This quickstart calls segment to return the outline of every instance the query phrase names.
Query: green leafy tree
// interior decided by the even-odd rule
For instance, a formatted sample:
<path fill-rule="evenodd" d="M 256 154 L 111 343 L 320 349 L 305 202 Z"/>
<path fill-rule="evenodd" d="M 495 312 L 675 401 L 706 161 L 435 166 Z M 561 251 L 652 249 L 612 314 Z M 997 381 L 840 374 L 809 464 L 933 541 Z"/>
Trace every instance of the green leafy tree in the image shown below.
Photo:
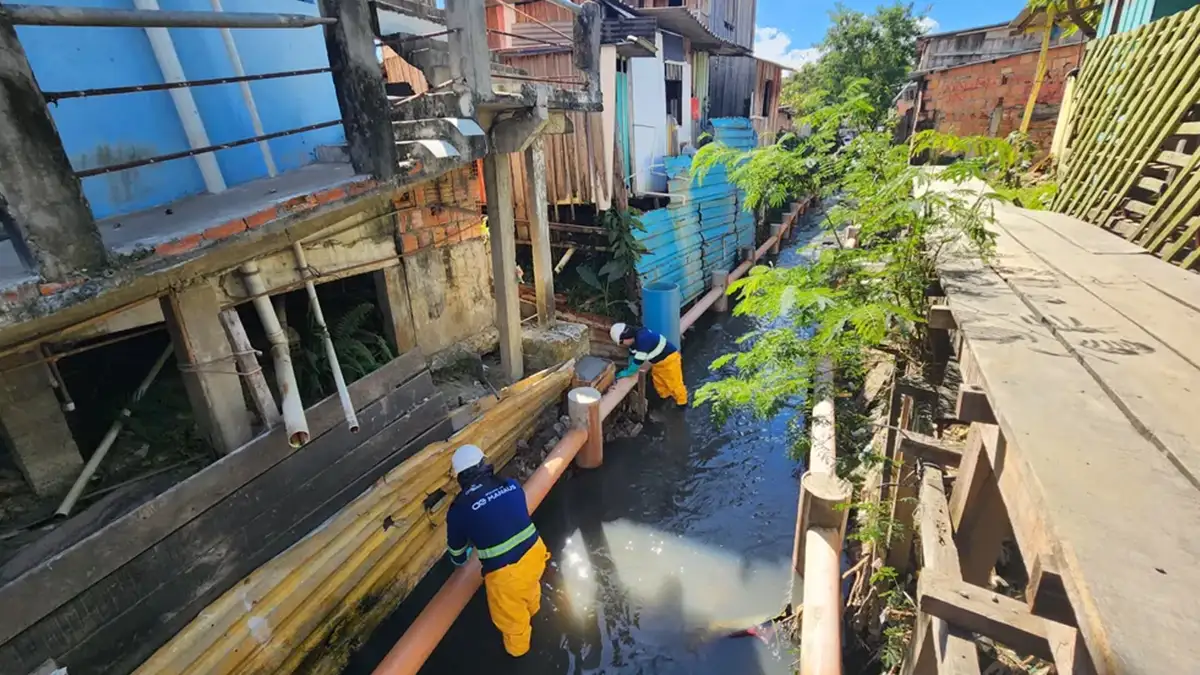
<path fill-rule="evenodd" d="M 896 3 L 876 8 L 875 13 L 867 14 L 847 8 L 839 3 L 830 14 L 831 25 L 819 47 L 821 55 L 817 61 L 806 65 L 784 83 L 782 97 L 784 103 L 803 114 L 810 113 L 839 98 L 853 82 L 866 81 L 862 88 L 875 112 L 875 123 L 883 122 L 890 110 L 892 100 L 899 91 L 914 64 L 916 40 L 924 31 L 920 15 L 914 12 L 912 3 Z"/>

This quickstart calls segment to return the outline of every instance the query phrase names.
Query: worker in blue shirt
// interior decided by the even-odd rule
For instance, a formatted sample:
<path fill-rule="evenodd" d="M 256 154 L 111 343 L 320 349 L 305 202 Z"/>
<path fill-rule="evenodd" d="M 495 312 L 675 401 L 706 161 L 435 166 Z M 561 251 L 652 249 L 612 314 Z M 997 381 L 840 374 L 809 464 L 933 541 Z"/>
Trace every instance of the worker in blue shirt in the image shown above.
<path fill-rule="evenodd" d="M 630 353 L 629 365 L 616 375 L 618 379 L 635 375 L 646 362 L 651 363 L 651 380 L 656 391 L 663 399 L 673 399 L 678 406 L 686 406 L 688 402 L 688 391 L 684 383 L 682 369 L 682 359 L 678 348 L 661 335 L 647 328 L 631 326 L 623 323 L 615 323 L 610 330 L 610 335 L 614 342 L 627 347 Z"/>
<path fill-rule="evenodd" d="M 451 559 L 457 567 L 465 564 L 474 548 L 481 562 L 489 610 L 493 622 L 502 635 L 505 650 L 516 658 L 529 652 L 532 630 L 531 619 L 540 610 L 541 594 L 540 580 L 550 556 L 530 518 L 525 495 L 521 486 L 514 481 L 495 476 L 481 449 L 473 445 L 465 445 L 457 449 L 452 459 L 453 471 L 462 489 L 450 507 L 447 518 L 447 538 Z"/>

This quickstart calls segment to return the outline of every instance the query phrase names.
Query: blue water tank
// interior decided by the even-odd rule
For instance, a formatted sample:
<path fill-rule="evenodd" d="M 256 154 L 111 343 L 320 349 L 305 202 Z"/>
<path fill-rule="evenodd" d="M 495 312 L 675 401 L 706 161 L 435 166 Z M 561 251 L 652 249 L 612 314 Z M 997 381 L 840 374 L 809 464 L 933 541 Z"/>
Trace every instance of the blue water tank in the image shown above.
<path fill-rule="evenodd" d="M 648 328 L 664 336 L 673 344 L 677 346 L 681 346 L 680 324 L 681 294 L 680 287 L 674 283 L 654 283 L 643 287 L 642 298 L 643 324 Z"/>

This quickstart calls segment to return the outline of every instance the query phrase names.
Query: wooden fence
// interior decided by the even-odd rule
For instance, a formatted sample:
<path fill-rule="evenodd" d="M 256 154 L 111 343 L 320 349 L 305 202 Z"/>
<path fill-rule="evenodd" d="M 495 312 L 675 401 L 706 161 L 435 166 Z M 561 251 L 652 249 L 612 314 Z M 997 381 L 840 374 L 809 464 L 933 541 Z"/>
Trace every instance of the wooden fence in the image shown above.
<path fill-rule="evenodd" d="M 1200 81 L 1200 6 L 1090 44 L 1077 86 L 1067 133 L 1068 145 L 1059 174 L 1061 188 L 1053 209 L 1113 230 L 1169 261 L 1191 270 L 1200 259 L 1200 219 L 1196 215 L 1200 197 Z"/>

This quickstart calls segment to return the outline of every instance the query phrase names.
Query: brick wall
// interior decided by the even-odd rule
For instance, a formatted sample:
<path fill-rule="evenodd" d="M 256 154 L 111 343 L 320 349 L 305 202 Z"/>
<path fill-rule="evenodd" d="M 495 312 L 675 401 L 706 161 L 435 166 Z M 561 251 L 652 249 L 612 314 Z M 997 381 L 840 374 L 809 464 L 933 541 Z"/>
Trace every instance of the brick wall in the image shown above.
<path fill-rule="evenodd" d="M 1034 52 L 1012 56 L 983 63 L 952 68 L 926 75 L 919 114 L 919 129 L 933 128 L 948 133 L 1004 137 L 1019 128 L 1036 73 L 1038 54 Z M 1082 50 L 1081 44 L 1051 48 L 1048 54 L 1048 70 L 1037 100 L 1029 136 L 1044 153 L 1049 151 L 1065 88 L 1067 74 L 1078 66 Z"/>
<path fill-rule="evenodd" d="M 478 199 L 479 189 L 479 178 L 476 166 L 473 164 L 399 193 L 392 201 L 397 210 L 402 253 L 408 254 L 428 248 L 448 245 L 484 237 L 484 226 Z"/>

